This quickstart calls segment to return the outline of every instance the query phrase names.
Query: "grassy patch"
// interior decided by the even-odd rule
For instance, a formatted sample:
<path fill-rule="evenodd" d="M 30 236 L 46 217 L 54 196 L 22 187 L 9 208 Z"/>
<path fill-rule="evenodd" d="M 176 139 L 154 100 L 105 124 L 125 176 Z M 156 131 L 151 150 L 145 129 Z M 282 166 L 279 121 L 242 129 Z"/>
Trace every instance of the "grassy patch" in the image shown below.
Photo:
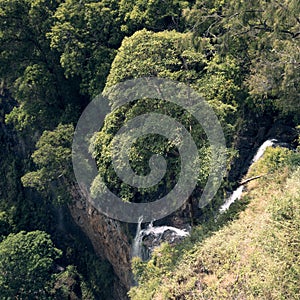
<path fill-rule="evenodd" d="M 156 250 L 151 260 L 147 262 L 135 261 L 134 268 L 139 282 L 139 286 L 132 288 L 129 294 L 132 299 L 259 299 L 300 299 L 300 293 L 299 279 L 300 275 L 300 201 L 300 167 L 294 163 L 299 155 L 288 150 L 277 148 L 270 148 L 259 162 L 252 167 L 247 176 L 254 176 L 263 172 L 268 175 L 247 184 L 247 190 L 244 194 L 246 208 L 237 215 L 233 209 L 234 219 L 229 211 L 227 215 L 227 225 L 221 226 L 211 222 L 197 227 L 191 237 L 179 246 L 175 248 L 165 245 Z M 226 224 L 224 218 L 221 223 Z"/>

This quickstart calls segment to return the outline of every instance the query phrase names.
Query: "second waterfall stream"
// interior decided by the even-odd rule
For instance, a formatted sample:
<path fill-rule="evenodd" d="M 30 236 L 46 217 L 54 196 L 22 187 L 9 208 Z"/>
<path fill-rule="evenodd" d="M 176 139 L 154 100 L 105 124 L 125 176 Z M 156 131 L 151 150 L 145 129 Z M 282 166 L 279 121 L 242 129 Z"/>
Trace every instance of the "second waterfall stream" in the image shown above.
<path fill-rule="evenodd" d="M 231 196 L 227 198 L 222 206 L 220 207 L 219 212 L 219 213 L 223 213 L 227 210 L 228 210 L 232 203 L 233 204 L 237 199 L 238 201 L 241 197 L 244 189 L 244 184 L 241 184 L 231 195 Z M 249 168 L 262 157 L 267 148 L 270 147 L 274 146 L 276 142 L 279 142 L 275 139 L 268 139 L 270 140 L 266 140 L 259 148 L 253 158 L 249 167 Z"/>

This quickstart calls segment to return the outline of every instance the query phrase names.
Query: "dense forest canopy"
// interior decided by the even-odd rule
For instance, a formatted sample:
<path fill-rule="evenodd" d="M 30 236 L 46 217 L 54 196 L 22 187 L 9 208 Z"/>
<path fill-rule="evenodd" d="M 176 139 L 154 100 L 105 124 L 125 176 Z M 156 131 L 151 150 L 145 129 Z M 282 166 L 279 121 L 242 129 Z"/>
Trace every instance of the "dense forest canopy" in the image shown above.
<path fill-rule="evenodd" d="M 55 218 L 72 203 L 76 181 L 72 170 L 71 151 L 74 128 L 85 107 L 99 94 L 120 82 L 146 76 L 172 79 L 187 84 L 201 95 L 213 108 L 222 125 L 227 145 L 227 168 L 229 172 L 239 154 L 237 148 L 244 135 L 264 119 L 270 126 L 277 122 L 295 128 L 300 124 L 300 2 L 296 0 L 227 0 L 196 0 L 192 1 L 170 0 L 133 1 L 129 0 L 0 0 L 0 120 L 1 158 L 0 206 L 0 299 L 27 297 L 31 299 L 66 299 L 74 294 L 83 299 L 109 299 L 112 288 L 113 272 L 105 259 L 96 257 L 89 242 L 74 233 L 64 240 L 57 230 Z M 112 167 L 110 145 L 113 137 L 123 123 L 144 112 L 164 113 L 174 118 L 190 131 L 197 145 L 203 163 L 192 198 L 199 199 L 209 172 L 210 151 L 207 139 L 200 124 L 181 108 L 157 99 L 140 99 L 118 109 L 106 117 L 103 127 L 92 139 L 92 148 L 99 172 L 109 187 L 127 201 L 139 202 L 150 201 L 167 193 L 175 185 L 180 165 L 177 149 L 162 136 L 152 135 L 141 138 L 133 145 L 130 158 L 132 167 L 136 173 L 146 175 L 149 171 L 148 159 L 153 153 L 166 155 L 168 167 L 166 175 L 160 184 L 142 191 L 130 187 L 119 180 Z M 132 297 L 144 297 L 150 289 L 147 285 L 144 290 L 132 292 Z M 276 210 L 273 218 L 281 218 L 275 203 L 270 209 Z M 300 174 L 296 172 L 289 180 L 296 182 Z M 141 272 L 140 279 L 145 280 L 149 274 Z M 294 146 L 300 143 L 293 137 L 291 142 Z M 92 188 L 97 194 L 97 180 Z M 293 285 L 288 295 L 296 292 Z M 62 273 L 56 268 L 63 264 Z M 19 269 L 17 265 L 21 260 L 23 266 Z M 292 165 L 300 163 L 294 158 Z M 234 184 L 226 181 L 223 186 Z M 292 252 L 286 252 L 294 259 Z M 22 283 L 15 283 L 21 277 Z"/>

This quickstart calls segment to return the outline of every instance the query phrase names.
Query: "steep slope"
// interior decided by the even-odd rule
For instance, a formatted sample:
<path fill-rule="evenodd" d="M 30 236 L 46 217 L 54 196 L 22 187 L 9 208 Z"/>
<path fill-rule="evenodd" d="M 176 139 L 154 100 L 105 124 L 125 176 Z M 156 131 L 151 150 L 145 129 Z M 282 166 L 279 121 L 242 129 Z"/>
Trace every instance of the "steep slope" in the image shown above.
<path fill-rule="evenodd" d="M 196 228 L 192 237 L 179 248 L 175 249 L 165 245 L 158 249 L 150 261 L 146 263 L 135 261 L 135 272 L 140 285 L 131 289 L 130 293 L 131 299 L 299 299 L 300 291 L 299 287 L 300 265 L 300 180 L 299 155 L 286 149 L 276 148 L 270 148 L 266 153 L 263 159 L 253 166 L 247 176 L 269 173 L 264 177 L 249 183 L 240 203 L 236 203 L 225 216 L 219 216 L 215 224 L 205 225 Z M 226 226 L 221 225 L 234 218 Z M 219 223 L 220 229 L 212 233 L 217 227 Z M 237 214 L 240 209 L 244 210 Z"/>

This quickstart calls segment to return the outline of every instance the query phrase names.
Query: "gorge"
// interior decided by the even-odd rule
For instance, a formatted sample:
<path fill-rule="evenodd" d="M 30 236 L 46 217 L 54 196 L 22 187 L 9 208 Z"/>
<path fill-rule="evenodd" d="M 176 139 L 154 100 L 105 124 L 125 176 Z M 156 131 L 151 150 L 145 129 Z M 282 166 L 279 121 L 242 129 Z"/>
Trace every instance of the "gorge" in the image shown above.
<path fill-rule="evenodd" d="M 298 300 L 300 271 L 299 251 L 300 113 L 299 96 L 300 54 L 300 4 L 298 0 L 283 1 L 271 0 L 267 1 L 153 0 L 0 0 L 0 299 L 81 300 L 209 299 L 213 300 L 252 299 Z M 177 207 L 166 215 L 164 208 L 155 210 L 164 216 L 159 219 L 139 211 L 134 218 L 114 219 L 107 212 L 110 207 L 106 198 L 98 199 L 105 209 L 101 213 L 93 203 L 104 185 L 123 202 L 113 206 L 118 211 L 125 206 L 136 207 L 143 203 L 149 205 L 178 188 L 170 197 L 168 207 Z M 78 169 L 89 175 L 92 160 L 94 173 L 84 186 L 76 176 L 73 157 L 82 147 L 87 155 L 79 156 Z M 74 144 L 77 126 L 85 110 L 95 100 L 98 106 L 92 108 L 83 125 L 83 136 Z M 199 207 L 207 181 L 217 191 L 207 205 Z M 227 152 L 223 166 L 218 165 L 215 159 Z M 186 200 L 181 207 L 175 205 L 182 194 Z M 189 194 L 185 190 L 191 180 L 194 185 Z M 144 82 L 137 91 L 132 82 Z M 158 171 L 159 180 L 155 181 L 153 170 Z M 120 143 L 116 145 L 115 136 L 122 136 Z M 126 174 L 136 174 L 133 182 Z M 128 135 L 121 134 L 128 129 Z"/>

